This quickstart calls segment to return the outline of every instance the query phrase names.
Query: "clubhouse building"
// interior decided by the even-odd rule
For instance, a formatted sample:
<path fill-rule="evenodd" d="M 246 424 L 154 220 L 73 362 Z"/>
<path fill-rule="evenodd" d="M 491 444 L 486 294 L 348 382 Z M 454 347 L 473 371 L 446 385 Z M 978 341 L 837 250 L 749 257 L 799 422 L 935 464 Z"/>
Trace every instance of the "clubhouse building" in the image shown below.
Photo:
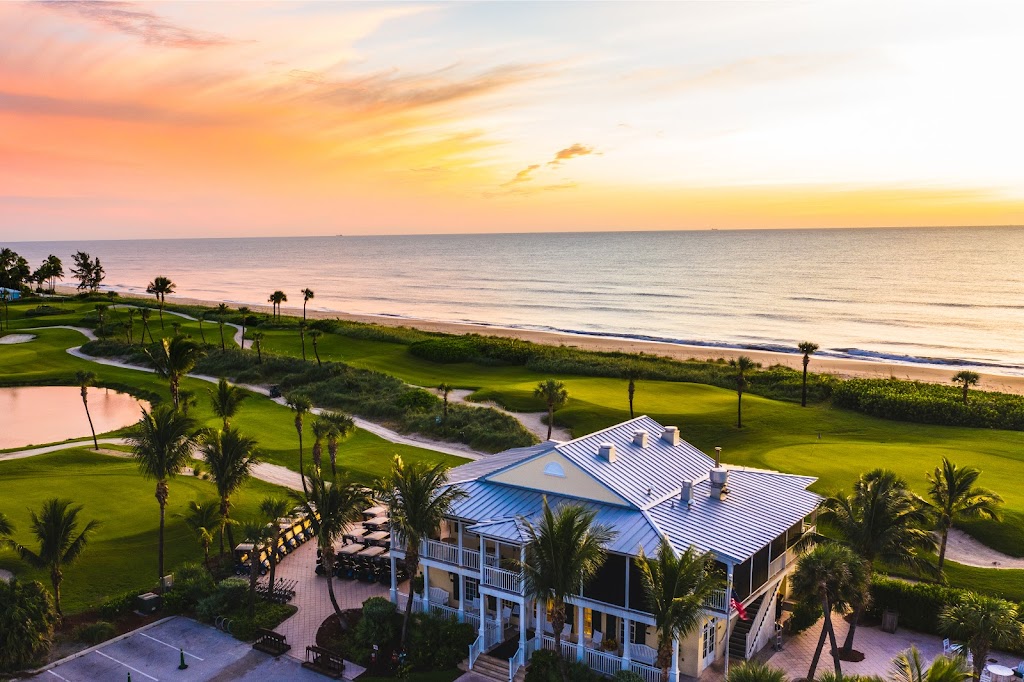
<path fill-rule="evenodd" d="M 664 536 L 678 553 L 690 547 L 713 554 L 728 586 L 705 602 L 705 617 L 697 631 L 674 643 L 670 679 L 677 682 L 680 675 L 698 678 L 709 665 L 730 656 L 735 660 L 748 658 L 771 642 L 801 538 L 813 528 L 820 498 L 806 489 L 815 478 L 722 465 L 683 440 L 676 427 L 665 427 L 644 415 L 568 442 L 550 441 L 489 456 L 450 470 L 449 484 L 464 490 L 437 537 L 424 542 L 419 551 L 425 587 L 416 607 L 471 622 L 479 634 L 470 651 L 470 667 L 507 658 L 509 681 L 539 648 L 555 647 L 546 605 L 525 597 L 523 577 L 510 560 L 523 559 L 528 538 L 522 519 L 536 522 L 545 496 L 553 509 L 567 501 L 581 502 L 596 511 L 596 521 L 616 532 L 599 575 L 570 601 L 561 646 L 565 655 L 609 676 L 619 669 L 634 670 L 648 682 L 660 682 L 653 617 L 645 609 L 645 595 L 634 560 L 641 547 L 648 556 L 655 555 Z M 731 597 L 744 608 L 746 621 L 730 606 Z M 391 599 L 405 606 L 392 580 Z M 401 546 L 392 546 L 391 558 L 404 557 Z"/>

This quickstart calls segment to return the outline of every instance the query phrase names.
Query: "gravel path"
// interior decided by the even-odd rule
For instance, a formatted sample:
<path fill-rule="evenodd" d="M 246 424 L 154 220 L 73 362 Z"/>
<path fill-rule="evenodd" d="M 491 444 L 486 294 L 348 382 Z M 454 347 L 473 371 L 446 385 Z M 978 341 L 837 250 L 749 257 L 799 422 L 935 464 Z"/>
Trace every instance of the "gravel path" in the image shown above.
<path fill-rule="evenodd" d="M 964 565 L 985 568 L 1008 569 L 1024 569 L 1024 558 L 1017 558 L 1009 556 L 990 548 L 961 530 L 953 528 L 949 532 L 947 544 L 946 559 Z"/>
<path fill-rule="evenodd" d="M 474 402 L 467 399 L 475 391 L 463 389 L 453 389 L 449 395 L 449 401 L 475 406 L 489 407 L 517 419 L 526 428 L 543 441 L 547 439 L 547 425 L 542 421 L 547 414 L 546 412 L 530 413 L 515 412 L 507 410 L 492 401 L 486 401 Z M 572 440 L 572 434 L 568 429 L 555 425 L 552 430 L 552 440 L 563 442 Z M 435 389 L 430 389 L 436 394 L 440 396 L 440 392 Z"/>

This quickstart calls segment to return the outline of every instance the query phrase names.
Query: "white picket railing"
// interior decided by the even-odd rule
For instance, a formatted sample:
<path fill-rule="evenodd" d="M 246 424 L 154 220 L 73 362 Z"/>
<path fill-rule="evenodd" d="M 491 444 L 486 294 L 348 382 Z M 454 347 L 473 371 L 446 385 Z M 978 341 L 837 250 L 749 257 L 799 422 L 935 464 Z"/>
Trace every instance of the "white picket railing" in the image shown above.
<path fill-rule="evenodd" d="M 598 673 L 609 676 L 614 675 L 615 672 L 622 669 L 622 658 L 611 653 L 588 648 L 584 648 L 584 661 L 587 666 Z"/>
<path fill-rule="evenodd" d="M 459 549 L 457 545 L 433 540 L 425 540 L 421 549 L 421 553 L 425 558 L 454 565 L 458 565 L 459 555 Z"/>
<path fill-rule="evenodd" d="M 640 675 L 644 680 L 644 682 L 661 682 L 661 669 L 656 667 L 636 662 L 631 662 L 630 666 L 630 670 Z"/>
<path fill-rule="evenodd" d="M 704 600 L 704 608 L 714 610 L 724 613 L 728 613 L 728 602 L 727 591 L 724 589 L 714 591 L 709 597 Z"/>
<path fill-rule="evenodd" d="M 472 669 L 477 659 L 484 649 L 485 648 L 481 637 L 477 636 L 473 643 L 469 646 L 469 668 Z"/>
<path fill-rule="evenodd" d="M 520 594 L 522 590 L 522 573 L 512 571 L 505 569 L 485 566 L 483 573 L 483 581 L 485 585 L 492 586 L 510 593 Z"/>
<path fill-rule="evenodd" d="M 468 549 L 464 547 L 462 550 L 462 554 L 461 565 L 469 568 L 476 569 L 480 569 L 480 556 L 479 551 Z"/>
<path fill-rule="evenodd" d="M 576 645 L 563 639 L 561 642 L 561 653 L 563 657 L 568 660 L 576 660 Z M 543 648 L 551 651 L 555 651 L 555 641 L 553 637 L 546 635 L 542 636 L 542 644 Z"/>
<path fill-rule="evenodd" d="M 524 647 L 521 645 L 513 656 L 509 660 L 509 682 L 512 682 L 519 668 L 524 664 L 525 656 Z"/>
<path fill-rule="evenodd" d="M 429 607 L 431 613 L 454 620 L 458 620 L 458 609 L 447 605 L 430 602 Z"/>
<path fill-rule="evenodd" d="M 525 655 L 525 657 L 528 661 L 537 650 L 540 645 L 540 638 L 535 636 L 535 637 L 527 641 L 527 645 Z"/>
<path fill-rule="evenodd" d="M 584 651 L 584 663 L 591 669 L 605 676 L 612 676 L 618 671 L 623 669 L 625 665 L 625 659 L 612 653 L 597 650 L 587 647 Z M 661 672 L 660 668 L 634 661 L 630 661 L 629 669 L 641 676 L 645 682 L 661 682 Z M 576 660 L 577 648 L 574 643 L 563 640 L 561 644 L 562 656 L 568 660 Z M 545 634 L 541 639 L 541 646 L 545 649 L 553 651 L 555 649 L 554 638 Z M 528 643 L 528 657 L 532 655 L 534 649 L 529 648 L 530 642 L 535 642 L 536 638 Z"/>
<path fill-rule="evenodd" d="M 484 628 L 485 637 L 484 640 L 485 650 L 487 650 L 503 641 L 503 634 L 501 624 L 495 620 L 486 620 Z"/>

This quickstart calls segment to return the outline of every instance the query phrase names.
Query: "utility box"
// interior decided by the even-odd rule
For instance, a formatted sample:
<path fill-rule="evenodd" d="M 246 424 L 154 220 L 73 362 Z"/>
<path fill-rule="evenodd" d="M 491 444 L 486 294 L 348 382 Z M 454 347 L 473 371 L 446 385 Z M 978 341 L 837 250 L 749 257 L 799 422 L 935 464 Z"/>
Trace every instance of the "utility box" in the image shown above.
<path fill-rule="evenodd" d="M 159 608 L 161 604 L 161 597 L 155 593 L 149 592 L 140 595 L 136 597 L 136 611 L 143 615 L 149 615 L 155 613 Z"/>
<path fill-rule="evenodd" d="M 890 610 L 886 610 L 883 612 L 881 629 L 885 632 L 890 633 L 896 633 L 898 622 L 898 612 Z"/>

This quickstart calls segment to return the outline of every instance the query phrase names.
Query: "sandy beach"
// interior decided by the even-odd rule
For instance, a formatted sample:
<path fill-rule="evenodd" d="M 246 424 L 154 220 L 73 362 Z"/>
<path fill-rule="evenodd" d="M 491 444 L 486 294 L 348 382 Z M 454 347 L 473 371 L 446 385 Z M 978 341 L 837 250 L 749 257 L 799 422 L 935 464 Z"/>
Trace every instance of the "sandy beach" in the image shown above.
<path fill-rule="evenodd" d="M 309 309 L 306 316 L 312 319 L 336 319 L 375 324 L 392 327 L 409 327 L 431 332 L 455 334 L 474 334 L 509 337 L 541 344 L 558 345 L 593 351 L 643 353 L 681 360 L 695 359 L 700 360 L 729 359 L 745 355 L 765 366 L 778 364 L 797 369 L 801 369 L 801 355 L 755 350 L 686 345 L 651 341 L 527 330 L 494 326 L 452 323 L 385 316 L 364 315 Z M 954 366 L 940 367 L 816 356 L 811 359 L 810 371 L 844 377 L 895 378 L 935 383 L 948 383 L 958 368 Z M 1024 377 L 980 373 L 979 389 L 1024 395 Z M 172 304 L 214 306 L 221 302 L 174 296 L 167 298 Z M 271 313 L 270 305 L 247 304 L 253 312 Z M 302 308 L 285 306 L 281 309 L 284 314 L 301 316 Z M 60 294 L 75 294 L 75 290 L 69 287 L 57 287 Z"/>

